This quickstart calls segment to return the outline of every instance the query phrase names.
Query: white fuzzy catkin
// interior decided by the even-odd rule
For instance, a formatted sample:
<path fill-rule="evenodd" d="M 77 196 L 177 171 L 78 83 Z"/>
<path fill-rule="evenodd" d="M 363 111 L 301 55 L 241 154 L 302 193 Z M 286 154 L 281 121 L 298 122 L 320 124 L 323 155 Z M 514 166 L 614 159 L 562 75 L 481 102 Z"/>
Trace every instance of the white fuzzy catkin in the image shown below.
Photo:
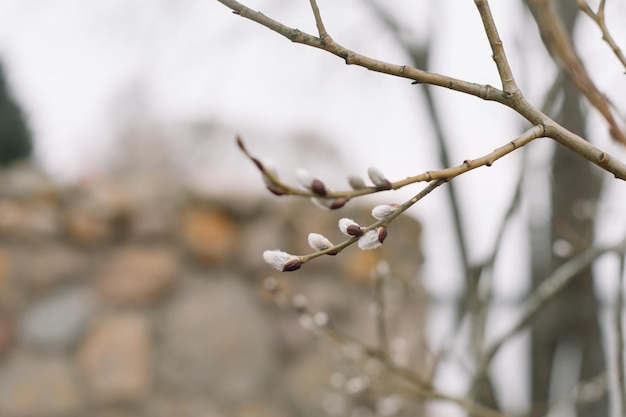
<path fill-rule="evenodd" d="M 332 242 L 322 235 L 317 233 L 310 233 L 308 236 L 308 243 L 311 248 L 316 251 L 323 251 L 332 247 L 333 246 Z"/>
<path fill-rule="evenodd" d="M 286 264 L 287 264 L 291 261 L 299 259 L 295 256 L 280 250 L 267 250 L 263 252 L 263 260 L 274 268 L 280 271 L 284 270 Z"/>
<path fill-rule="evenodd" d="M 355 235 L 348 232 L 348 228 L 351 226 L 360 227 L 354 220 L 347 218 L 341 218 L 338 223 L 339 230 L 344 234 L 351 237 L 355 236 Z"/>
<path fill-rule="evenodd" d="M 373 208 L 371 212 L 372 216 L 376 219 L 381 220 L 393 213 L 396 210 L 397 206 L 396 204 L 395 208 L 393 205 L 378 205 Z"/>
<path fill-rule="evenodd" d="M 377 187 L 381 187 L 387 185 L 388 181 L 382 172 L 376 167 L 370 167 L 368 170 L 368 175 L 370 179 Z"/>
<path fill-rule="evenodd" d="M 383 245 L 382 244 L 379 239 L 379 234 L 377 230 L 370 230 L 360 237 L 357 244 L 360 249 L 365 250 L 369 250 L 377 248 Z"/>

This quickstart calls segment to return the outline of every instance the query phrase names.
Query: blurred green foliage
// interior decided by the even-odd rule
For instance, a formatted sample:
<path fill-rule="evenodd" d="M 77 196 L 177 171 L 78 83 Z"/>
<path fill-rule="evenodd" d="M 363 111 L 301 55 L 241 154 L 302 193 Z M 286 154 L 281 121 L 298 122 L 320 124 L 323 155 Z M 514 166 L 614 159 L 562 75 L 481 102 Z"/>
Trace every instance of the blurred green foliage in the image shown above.
<path fill-rule="evenodd" d="M 24 115 L 11 96 L 3 68 L 0 63 L 0 165 L 6 165 L 16 160 L 25 158 L 30 155 L 32 146 L 31 135 L 26 123 Z"/>

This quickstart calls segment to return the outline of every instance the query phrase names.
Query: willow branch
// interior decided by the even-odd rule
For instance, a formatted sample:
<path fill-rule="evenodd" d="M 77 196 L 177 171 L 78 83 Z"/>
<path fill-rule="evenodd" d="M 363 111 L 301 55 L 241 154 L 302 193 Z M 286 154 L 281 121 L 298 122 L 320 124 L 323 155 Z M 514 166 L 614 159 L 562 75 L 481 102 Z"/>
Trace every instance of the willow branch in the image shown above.
<path fill-rule="evenodd" d="M 626 180 L 626 165 L 608 154 L 590 144 L 582 138 L 563 127 L 526 101 L 519 90 L 511 95 L 506 92 L 487 84 L 483 85 L 439 74 L 429 72 L 406 65 L 398 65 L 379 60 L 362 55 L 338 44 L 329 37 L 322 39 L 297 29 L 291 28 L 281 23 L 247 7 L 235 0 L 217 0 L 231 9 L 236 14 L 260 24 L 294 42 L 303 44 L 327 51 L 341 58 L 349 65 L 356 65 L 377 72 L 413 80 L 417 83 L 424 83 L 446 88 L 474 96 L 485 100 L 498 102 L 514 110 L 533 125 L 540 125 L 544 127 L 546 136 L 555 140 L 620 179 Z M 611 132 L 616 138 L 622 134 L 608 110 L 611 122 Z M 593 95 L 594 100 L 607 106 L 605 98 L 598 93 Z M 580 71 L 585 70 L 580 63 Z"/>
<path fill-rule="evenodd" d="M 294 28 L 289 27 L 257 11 L 251 9 L 235 0 L 216 0 L 233 10 L 236 14 L 260 24 L 290 40 L 295 43 L 299 43 L 327 51 L 343 59 L 346 64 L 360 66 L 373 71 L 396 76 L 416 81 L 420 83 L 431 84 L 472 95 L 486 100 L 502 102 L 507 99 L 506 94 L 502 91 L 490 85 L 483 85 L 466 81 L 443 75 L 429 72 L 406 65 L 398 65 L 375 59 L 359 54 L 337 43 L 328 37 L 324 40 L 318 37 Z"/>
<path fill-rule="evenodd" d="M 363 234 L 373 230 L 376 230 L 381 227 L 386 227 L 401 214 L 418 202 L 435 189 L 447 181 L 444 179 L 437 179 L 432 181 L 422 190 L 412 198 L 399 205 L 392 214 L 366 227 L 362 227 Z M 355 236 L 339 244 L 330 247 L 324 250 L 315 252 L 305 255 L 298 256 L 298 257 L 302 264 L 321 256 L 329 254 L 333 255 L 337 254 L 347 247 L 357 242 L 360 238 Z"/>
<path fill-rule="evenodd" d="M 271 191 L 280 195 L 294 195 L 314 198 L 337 199 L 349 200 L 355 197 L 390 190 L 396 190 L 411 184 L 422 182 L 429 182 L 440 179 L 448 181 L 462 174 L 480 167 L 493 165 L 496 161 L 536 139 L 544 136 L 544 130 L 542 126 L 533 126 L 521 135 L 491 152 L 481 157 L 463 161 L 460 165 L 439 170 L 427 171 L 420 174 L 390 183 L 390 188 L 384 189 L 376 187 L 367 187 L 354 190 L 337 191 L 325 190 L 323 195 L 318 194 L 313 191 L 297 187 L 293 187 L 283 182 L 277 175 L 272 172 L 256 157 L 249 152 L 241 137 L 237 137 L 237 141 L 240 148 L 244 153 L 257 167 L 265 178 L 272 184 Z"/>
<path fill-rule="evenodd" d="M 592 80 L 578 55 L 562 22 L 549 1 L 545 0 L 527 0 L 528 5 L 538 25 L 543 40 L 551 56 L 559 68 L 567 74 L 580 92 L 585 96 L 592 106 L 598 110 L 608 124 L 611 136 L 617 141 L 626 145 L 626 135 L 619 126 L 611 110 L 609 103 L 606 98 L 598 89 Z"/>
<path fill-rule="evenodd" d="M 521 148 L 535 139 L 544 136 L 544 128 L 541 126 L 534 126 L 510 142 L 479 158 L 471 160 L 465 160 L 462 164 L 455 167 L 434 171 L 428 171 L 422 174 L 399 181 L 393 184 L 399 188 L 407 184 L 422 181 L 430 181 L 435 179 L 444 178 L 448 180 L 471 170 L 484 166 L 490 167 L 494 162 L 517 149 Z"/>
<path fill-rule="evenodd" d="M 493 248 L 488 257 L 479 267 L 482 276 L 481 283 L 484 289 L 478 308 L 476 323 L 475 340 L 475 344 L 480 347 L 476 351 L 478 354 L 484 347 L 485 333 L 486 327 L 492 304 L 493 292 L 493 267 L 502 246 L 505 234 L 505 230 L 513 218 L 514 214 L 518 211 L 522 194 L 525 166 L 524 160 L 522 162 L 516 188 L 508 208 L 500 224 Z M 475 390 L 480 380 L 474 377 L 471 392 Z M 476 375 L 481 377 L 483 375 Z"/>
<path fill-rule="evenodd" d="M 597 24 L 602 33 L 602 38 L 609 46 L 617 58 L 626 70 L 626 57 L 611 35 L 606 24 L 605 17 L 605 7 L 606 1 L 602 0 L 600 1 L 597 12 L 594 12 L 585 0 L 577 0 L 579 8 Z"/>
<path fill-rule="evenodd" d="M 316 0 L 310 0 L 312 10 L 318 31 L 319 37 L 322 41 L 329 37 L 321 16 Z"/>
<path fill-rule="evenodd" d="M 502 89 L 510 96 L 516 94 L 519 90 L 514 79 L 513 73 L 507 59 L 503 45 L 503 43 L 500 38 L 487 0 L 474 0 L 482 20 L 484 28 L 490 44 L 493 53 L 492 57 L 496 64 L 502 84 Z"/>

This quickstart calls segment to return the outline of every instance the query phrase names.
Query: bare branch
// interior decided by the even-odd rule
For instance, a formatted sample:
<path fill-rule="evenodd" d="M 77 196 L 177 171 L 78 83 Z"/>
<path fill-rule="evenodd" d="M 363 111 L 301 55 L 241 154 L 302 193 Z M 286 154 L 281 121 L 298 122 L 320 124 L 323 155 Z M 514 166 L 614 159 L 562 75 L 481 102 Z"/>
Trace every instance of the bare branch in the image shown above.
<path fill-rule="evenodd" d="M 447 181 L 443 179 L 438 179 L 430 182 L 426 187 L 413 197 L 402 204 L 398 205 L 397 209 L 392 214 L 366 227 L 361 228 L 364 234 L 370 231 L 377 230 L 382 227 L 386 227 L 396 218 L 405 211 L 423 198 L 435 189 Z M 316 252 L 298 257 L 303 264 L 318 257 L 328 254 L 337 254 L 347 247 L 355 243 L 360 239 L 357 235 L 339 244 L 332 246 L 325 250 Z"/>
<path fill-rule="evenodd" d="M 285 257 L 284 261 L 297 261 L 297 267 L 281 269 L 285 271 L 295 271 L 303 264 L 313 259 L 327 254 L 336 255 L 344 249 L 359 241 L 362 235 L 368 232 L 385 228 L 397 217 L 439 186 L 459 175 L 479 167 L 492 165 L 495 161 L 538 138 L 543 132 L 543 127 L 535 126 L 507 144 L 482 157 L 472 160 L 466 160 L 459 166 L 436 171 L 428 171 L 423 174 L 392 183 L 388 182 L 389 186 L 384 188 L 369 187 L 362 189 L 340 192 L 327 191 L 324 187 L 324 198 L 334 201 L 342 201 L 341 206 L 352 197 L 387 190 L 400 188 L 412 183 L 428 181 L 429 185 L 412 198 L 397 206 L 391 214 L 368 226 L 361 228 L 361 233 L 336 245 L 331 245 L 322 250 L 299 256 L 282 253 Z M 312 190 L 304 190 L 291 187 L 285 184 L 258 159 L 249 153 L 241 137 L 237 137 L 237 143 L 246 156 L 253 162 L 261 172 L 268 187 L 273 193 L 280 195 L 290 194 L 317 198 L 321 195 Z M 276 268 L 282 261 L 277 264 L 272 263 Z M 338 208 L 331 204 L 331 208 Z"/>
<path fill-rule="evenodd" d="M 322 19 L 320 11 L 316 0 L 310 0 L 310 2 L 314 16 L 320 39 L 324 42 L 327 37 L 329 37 Z"/>
<path fill-rule="evenodd" d="M 619 126 L 613 115 L 608 101 L 595 85 L 584 66 L 572 44 L 568 34 L 550 2 L 543 0 L 527 0 L 528 5 L 537 22 L 544 42 L 551 56 L 559 68 L 567 74 L 580 92 L 585 95 L 590 104 L 600 112 L 609 125 L 610 133 L 615 140 L 626 145 L 626 135 Z"/>
<path fill-rule="evenodd" d="M 579 136 L 561 126 L 528 102 L 525 99 L 519 90 L 512 95 L 490 85 L 483 85 L 429 72 L 406 65 L 398 65 L 374 59 L 357 53 L 336 43 L 329 36 L 324 40 L 299 30 L 291 28 L 243 5 L 235 0 L 217 0 L 233 10 L 236 14 L 256 22 L 280 34 L 293 42 L 300 43 L 324 50 L 342 58 L 349 65 L 357 65 L 373 71 L 414 80 L 418 83 L 424 83 L 442 87 L 474 96 L 485 100 L 498 102 L 514 110 L 533 125 L 539 125 L 544 127 L 545 136 L 550 137 L 620 179 L 626 180 L 626 165 L 590 144 Z M 612 116 L 605 99 L 587 77 L 580 87 L 582 91 L 592 91 L 589 96 L 591 102 L 596 104 L 611 126 L 611 134 L 626 144 L 626 136 L 621 132 Z M 574 53 L 573 65 L 585 76 L 584 68 Z M 570 76 L 578 73 L 574 70 L 569 69 Z M 567 52 L 574 52 L 570 44 Z"/>
<path fill-rule="evenodd" d="M 484 337 L 488 318 L 490 313 L 493 294 L 493 267 L 496 260 L 502 244 L 506 229 L 516 212 L 518 211 L 522 194 L 525 166 L 524 160 L 521 165 L 515 190 L 506 212 L 498 228 L 498 232 L 494 242 L 493 248 L 487 259 L 478 267 L 481 275 L 481 285 L 484 289 L 481 294 L 475 296 L 480 297 L 480 301 L 476 315 L 475 323 L 474 336 L 475 344 L 478 348 L 476 349 L 477 355 L 484 347 Z M 475 377 L 470 392 L 474 392 L 481 381 Z"/>
<path fill-rule="evenodd" d="M 279 307 L 292 311 L 298 314 L 305 328 L 314 334 L 344 348 L 351 346 L 355 349 L 342 349 L 342 351 L 353 352 L 352 356 L 348 358 L 365 366 L 366 360 L 373 360 L 379 362 L 389 374 L 400 386 L 402 390 L 417 398 L 429 400 L 442 400 L 456 404 L 477 417 L 506 417 L 506 415 L 495 410 L 486 407 L 468 399 L 444 393 L 429 385 L 411 370 L 395 363 L 385 352 L 366 346 L 365 344 L 335 327 L 329 317 L 323 312 L 313 312 L 309 310 L 306 304 L 300 301 L 297 297 L 290 294 L 281 286 L 275 278 L 269 278 L 265 280 L 264 286 Z"/>
<path fill-rule="evenodd" d="M 411 183 L 423 181 L 430 181 L 435 179 L 444 178 L 448 180 L 471 170 L 484 166 L 490 166 L 496 161 L 506 155 L 524 146 L 534 140 L 544 135 L 544 130 L 542 126 L 533 126 L 521 135 L 508 143 L 496 149 L 488 154 L 476 159 L 464 161 L 461 165 L 445 169 L 434 171 L 428 171 L 422 174 L 393 183 L 394 189 L 399 188 Z"/>
<path fill-rule="evenodd" d="M 346 200 L 365 195 L 390 190 L 396 190 L 411 184 L 422 182 L 429 182 L 440 179 L 448 181 L 459 175 L 483 166 L 491 166 L 494 162 L 538 138 L 542 137 L 544 131 L 542 126 L 534 126 L 515 139 L 489 153 L 476 159 L 468 160 L 457 166 L 439 170 L 429 171 L 391 183 L 389 188 L 382 189 L 378 187 L 367 187 L 354 190 L 338 191 L 326 190 L 323 197 L 329 199 L 338 199 L 342 198 Z M 294 195 L 315 198 L 320 198 L 320 194 L 310 190 L 290 186 L 281 181 L 276 175 L 265 167 L 259 159 L 249 153 L 240 135 L 237 140 L 239 146 L 247 157 L 255 164 L 265 178 L 270 181 L 273 187 L 270 191 L 284 195 Z"/>
<path fill-rule="evenodd" d="M 607 247 L 592 247 L 566 262 L 562 265 L 550 276 L 545 279 L 542 283 L 531 295 L 526 303 L 524 313 L 510 329 L 490 344 L 483 355 L 475 374 L 477 378 L 486 373 L 487 369 L 493 358 L 502 345 L 512 337 L 528 325 L 534 318 L 547 304 L 551 300 L 567 287 L 574 279 L 580 271 L 587 267 L 592 263 L 600 256 L 609 252 L 624 252 L 626 249 L 626 239 L 616 245 Z"/>
<path fill-rule="evenodd" d="M 511 96 L 517 93 L 519 89 L 516 84 L 512 71 L 508 62 L 502 42 L 500 38 L 487 0 L 474 0 L 482 20 L 484 28 L 488 38 L 492 51 L 494 60 L 496 64 L 502 84 L 502 88 L 507 94 Z"/>
<path fill-rule="evenodd" d="M 626 70 L 626 57 L 611 35 L 606 25 L 605 16 L 605 6 L 606 2 L 605 0 L 601 0 L 598 7 L 598 11 L 594 12 L 585 0 L 577 0 L 579 8 L 597 24 L 602 33 L 602 38 L 609 46 L 615 55 L 624 67 Z"/>
<path fill-rule="evenodd" d="M 477 84 L 447 76 L 428 72 L 405 65 L 396 65 L 364 56 L 342 46 L 327 38 L 327 43 L 317 37 L 294 28 L 289 27 L 243 5 L 235 0 L 217 0 L 221 3 L 230 8 L 238 15 L 256 22 L 264 26 L 294 42 L 325 50 L 343 59 L 349 65 L 361 66 L 370 70 L 413 80 L 419 83 L 431 84 L 472 95 L 486 100 L 503 102 L 507 99 L 506 94 L 493 86 Z"/>

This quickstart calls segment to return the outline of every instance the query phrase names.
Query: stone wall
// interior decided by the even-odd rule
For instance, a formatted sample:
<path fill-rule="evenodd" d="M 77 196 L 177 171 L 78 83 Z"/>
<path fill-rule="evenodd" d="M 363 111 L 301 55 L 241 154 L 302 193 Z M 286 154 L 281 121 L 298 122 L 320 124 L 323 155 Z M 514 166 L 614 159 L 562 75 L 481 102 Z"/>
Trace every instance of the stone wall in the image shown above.
<path fill-rule="evenodd" d="M 232 199 L 189 195 L 170 189 L 145 199 L 124 191 L 123 184 L 94 183 L 72 188 L 59 188 L 28 166 L 0 173 L 0 416 L 193 417 L 239 417 L 408 415 L 414 408 L 375 383 L 365 371 L 347 360 L 339 347 L 321 342 L 301 326 L 296 313 L 280 310 L 263 288 L 263 279 L 274 273 L 261 261 L 262 250 L 280 247 L 296 253 L 306 253 L 306 234 L 315 230 L 339 242 L 336 219 L 346 215 L 369 223 L 368 209 L 334 212 L 322 211 L 305 200 L 243 197 Z M 381 252 L 363 252 L 351 247 L 339 256 L 319 259 L 293 273 L 275 275 L 289 292 L 306 295 L 310 309 L 324 311 L 338 327 L 371 345 L 377 340 L 371 312 L 370 272 Z M 383 252 L 392 265 L 392 277 L 386 284 L 391 354 L 401 363 L 417 367 L 422 361 L 423 299 L 416 277 L 421 258 L 418 246 L 420 225 L 406 217 L 392 225 Z"/>

